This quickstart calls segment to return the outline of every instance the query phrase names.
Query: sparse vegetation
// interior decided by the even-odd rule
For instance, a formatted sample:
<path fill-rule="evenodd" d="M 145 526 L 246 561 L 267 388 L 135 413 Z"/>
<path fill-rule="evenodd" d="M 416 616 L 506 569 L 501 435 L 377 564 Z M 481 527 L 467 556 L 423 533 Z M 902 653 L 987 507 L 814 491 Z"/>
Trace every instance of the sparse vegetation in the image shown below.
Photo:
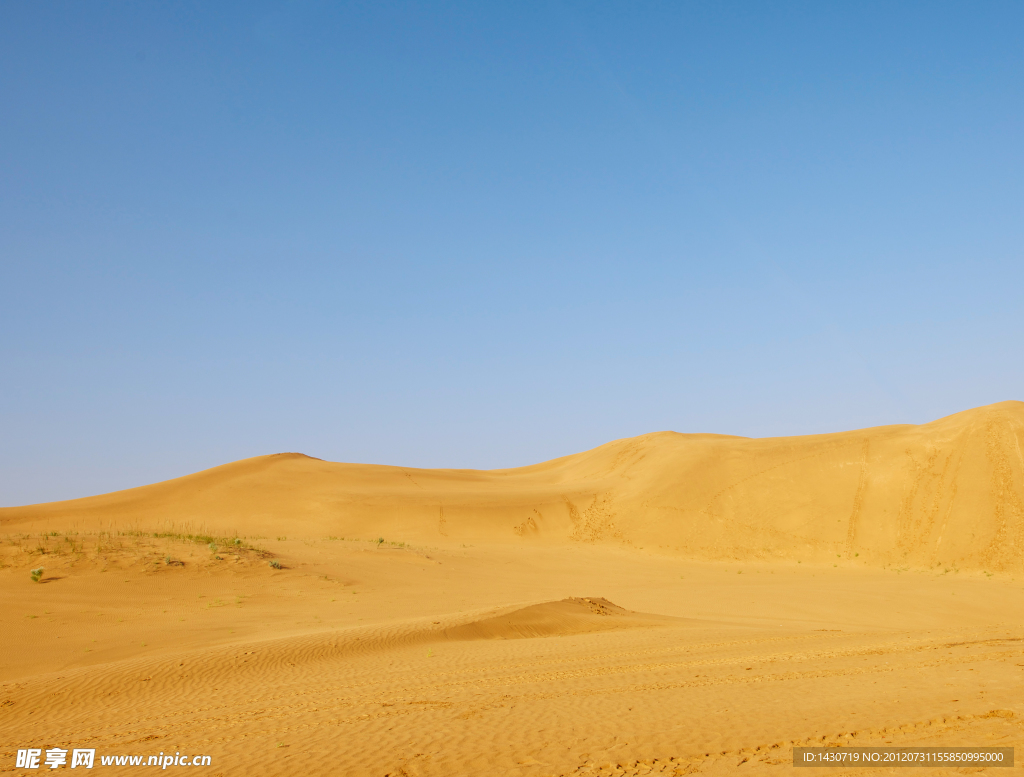
<path fill-rule="evenodd" d="M 282 569 L 282 564 L 277 559 L 273 559 L 269 561 L 269 566 L 274 569 Z"/>
<path fill-rule="evenodd" d="M 242 537 L 219 537 L 200 532 L 117 530 L 88 532 L 41 532 L 37 534 L 14 534 L 0 535 L 0 568 L 20 567 L 31 573 L 38 567 L 39 555 L 51 559 L 48 568 L 80 570 L 98 566 L 100 571 L 133 567 L 152 573 L 162 567 L 183 567 L 187 564 L 179 558 L 196 555 L 194 550 L 182 551 L 184 546 L 205 544 L 215 554 L 204 558 L 223 561 L 229 555 L 237 563 L 269 558 L 271 554 L 265 549 L 248 544 Z M 200 554 L 195 561 L 202 563 L 203 558 Z"/>
<path fill-rule="evenodd" d="M 41 567 L 31 570 L 31 578 L 33 582 L 40 582 L 44 572 L 44 568 Z"/>

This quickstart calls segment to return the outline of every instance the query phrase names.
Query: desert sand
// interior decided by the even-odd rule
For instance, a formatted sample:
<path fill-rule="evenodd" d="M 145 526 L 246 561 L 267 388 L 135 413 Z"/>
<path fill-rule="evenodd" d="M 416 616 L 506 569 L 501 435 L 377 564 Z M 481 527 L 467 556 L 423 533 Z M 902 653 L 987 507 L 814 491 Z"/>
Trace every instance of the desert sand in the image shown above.
<path fill-rule="evenodd" d="M 326 462 L 293 452 L 254 458 L 158 484 L 73 501 L 0 509 L 0 589 L 4 642 L 0 674 L 0 769 L 14 772 L 18 748 L 95 748 L 99 754 L 208 754 L 210 767 L 169 769 L 220 775 L 427 775 L 776 774 L 790 771 L 796 745 L 1005 746 L 1024 747 L 1024 402 L 1004 402 L 920 425 L 902 425 L 806 437 L 757 439 L 660 431 L 524 468 L 491 471 L 437 470 Z M 876 774 L 888 769 L 829 769 L 825 774 Z M 103 774 L 133 773 L 140 767 L 99 766 Z M 915 774 L 976 771 L 925 768 Z"/>

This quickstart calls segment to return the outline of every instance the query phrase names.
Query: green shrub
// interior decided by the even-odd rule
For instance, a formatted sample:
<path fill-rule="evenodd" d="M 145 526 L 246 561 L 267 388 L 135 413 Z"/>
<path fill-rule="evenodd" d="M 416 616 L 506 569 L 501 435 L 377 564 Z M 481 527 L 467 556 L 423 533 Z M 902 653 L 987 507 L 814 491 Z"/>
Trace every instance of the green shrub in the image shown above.
<path fill-rule="evenodd" d="M 274 569 L 281 569 L 282 567 L 281 563 L 277 559 L 273 559 L 269 561 L 269 566 Z"/>
<path fill-rule="evenodd" d="M 44 570 L 41 566 L 40 568 L 32 569 L 31 572 L 31 578 L 33 582 L 40 582 L 44 572 Z"/>

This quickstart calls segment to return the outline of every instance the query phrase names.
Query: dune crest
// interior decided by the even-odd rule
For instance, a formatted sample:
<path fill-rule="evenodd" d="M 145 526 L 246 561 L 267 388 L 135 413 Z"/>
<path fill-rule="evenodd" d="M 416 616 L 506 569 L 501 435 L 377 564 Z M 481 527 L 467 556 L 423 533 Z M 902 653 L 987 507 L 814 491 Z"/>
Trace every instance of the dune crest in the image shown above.
<path fill-rule="evenodd" d="M 152 529 L 182 525 L 224 535 L 234 532 L 319 537 L 386 538 L 409 542 L 474 542 L 570 544 L 611 543 L 701 559 L 849 561 L 871 565 L 951 566 L 998 571 L 1024 571 L 1024 403 L 1013 401 L 970 410 L 920 426 L 902 425 L 802 437 L 755 439 L 703 434 L 655 433 L 612 442 L 589 451 L 522 468 L 502 470 L 431 470 L 328 462 L 298 454 L 280 454 L 244 460 L 166 482 L 85 499 L 0 510 L 0 525 L 6 532 L 24 527 L 58 529 L 103 525 Z"/>
<path fill-rule="evenodd" d="M 480 619 L 444 630 L 444 638 L 457 641 L 484 639 L 522 639 L 579 634 L 633 628 L 653 627 L 681 620 L 675 618 L 631 612 L 614 604 L 603 598 L 585 598 L 571 597 L 560 601 L 548 602 L 512 610 L 511 612 Z"/>

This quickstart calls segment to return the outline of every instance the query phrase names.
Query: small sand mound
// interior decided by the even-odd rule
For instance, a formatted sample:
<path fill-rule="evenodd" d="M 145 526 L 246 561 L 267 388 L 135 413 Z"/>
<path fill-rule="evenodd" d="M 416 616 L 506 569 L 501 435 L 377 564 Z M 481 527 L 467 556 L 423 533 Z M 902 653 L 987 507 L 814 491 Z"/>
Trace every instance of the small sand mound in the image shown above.
<path fill-rule="evenodd" d="M 443 630 L 445 638 L 456 641 L 495 639 L 520 639 L 578 634 L 612 630 L 659 626 L 675 619 L 662 616 L 632 612 L 616 605 L 603 598 L 571 598 L 529 606 Z"/>

